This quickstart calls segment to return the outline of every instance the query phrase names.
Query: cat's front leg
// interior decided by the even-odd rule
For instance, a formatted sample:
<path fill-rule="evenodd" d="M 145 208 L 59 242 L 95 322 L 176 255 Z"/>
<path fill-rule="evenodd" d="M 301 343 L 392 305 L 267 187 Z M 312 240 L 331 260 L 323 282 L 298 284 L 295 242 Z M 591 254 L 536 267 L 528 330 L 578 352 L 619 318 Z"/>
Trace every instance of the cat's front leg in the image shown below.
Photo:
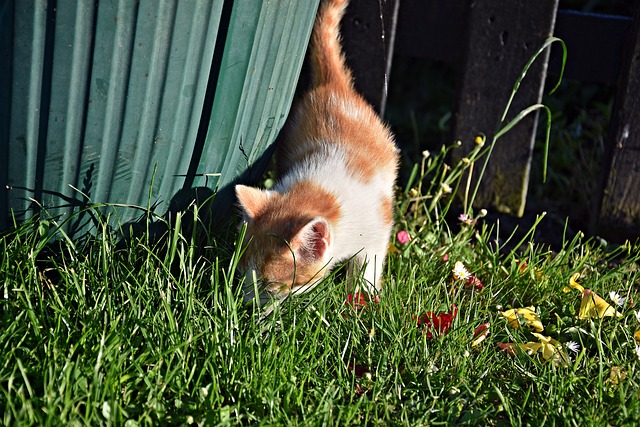
<path fill-rule="evenodd" d="M 384 265 L 385 253 L 369 255 L 363 251 L 354 256 L 348 263 L 347 278 L 347 287 L 349 292 L 365 292 L 374 295 L 380 293 L 382 286 L 382 281 L 381 277 Z"/>

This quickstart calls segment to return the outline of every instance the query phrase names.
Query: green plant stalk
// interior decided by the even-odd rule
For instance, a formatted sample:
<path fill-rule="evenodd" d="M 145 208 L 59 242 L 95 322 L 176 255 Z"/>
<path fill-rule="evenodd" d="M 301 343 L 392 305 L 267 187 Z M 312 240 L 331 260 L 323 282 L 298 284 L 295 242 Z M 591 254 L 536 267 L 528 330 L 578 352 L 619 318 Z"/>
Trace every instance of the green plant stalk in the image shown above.
<path fill-rule="evenodd" d="M 472 205 L 476 197 L 494 147 L 498 139 L 530 113 L 542 109 L 546 110 L 547 116 L 544 150 L 543 181 L 546 181 L 548 153 L 548 147 L 550 135 L 551 112 L 547 107 L 541 104 L 535 104 L 526 108 L 518 114 L 508 124 L 504 124 L 514 98 L 520 86 L 531 66 L 544 50 L 548 48 L 554 43 L 561 43 L 563 54 L 560 75 L 556 84 L 552 89 L 550 93 L 554 93 L 561 83 L 566 61 L 567 50 L 565 43 L 560 39 L 556 37 L 549 37 L 543 44 L 534 54 L 525 65 L 519 77 L 515 83 L 500 120 L 497 130 L 492 138 L 489 147 L 488 152 L 472 195 L 470 204 Z"/>

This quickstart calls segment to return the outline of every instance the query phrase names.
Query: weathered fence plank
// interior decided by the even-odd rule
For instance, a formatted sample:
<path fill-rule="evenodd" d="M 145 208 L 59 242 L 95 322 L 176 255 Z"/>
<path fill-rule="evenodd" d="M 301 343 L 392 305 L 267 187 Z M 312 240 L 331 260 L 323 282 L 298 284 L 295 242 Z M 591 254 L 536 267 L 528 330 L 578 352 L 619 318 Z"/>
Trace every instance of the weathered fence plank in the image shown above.
<path fill-rule="evenodd" d="M 554 35 L 564 41 L 567 47 L 568 55 L 564 71 L 564 78 L 596 83 L 614 84 L 619 76 L 624 43 L 629 36 L 632 18 L 624 16 L 593 14 L 568 10 L 559 10 L 556 19 Z M 562 57 L 560 47 L 556 46 L 552 51 L 549 66 L 549 73 L 559 74 Z"/>
<path fill-rule="evenodd" d="M 346 58 L 355 78 L 355 87 L 379 113 L 384 114 L 387 92 L 387 87 L 393 53 L 397 17 L 400 0 L 382 0 L 378 2 L 369 0 L 352 0 L 346 11 L 341 30 Z"/>
<path fill-rule="evenodd" d="M 553 35 L 566 42 L 570 53 L 565 64 L 564 78 L 599 83 L 613 84 L 619 76 L 622 47 L 630 32 L 632 18 L 624 16 L 588 13 L 570 10 L 558 10 Z M 466 14 L 469 4 L 466 0 L 450 0 L 446 2 L 439 2 L 432 0 L 403 0 L 399 11 L 395 51 L 400 54 L 426 58 L 434 60 L 457 63 L 462 59 L 465 36 L 464 31 Z M 552 49 L 548 72 L 558 74 L 561 63 L 561 49 Z"/>
<path fill-rule="evenodd" d="M 620 240 L 640 236 L 640 99 L 638 95 L 640 91 L 640 11 L 636 11 L 632 34 L 629 40 L 619 81 L 608 138 L 607 157 L 608 161 L 605 165 L 602 196 L 595 227 L 592 231 L 605 237 Z"/>
<path fill-rule="evenodd" d="M 559 0 L 539 0 L 535 2 L 524 0 L 501 2 L 478 1 L 469 6 L 465 54 L 461 65 L 461 79 L 457 90 L 458 100 L 454 115 L 453 138 L 463 142 L 462 150 L 456 150 L 459 157 L 472 149 L 475 134 L 486 133 L 488 142 L 499 129 L 501 117 L 516 81 L 526 63 L 552 33 Z M 520 216 L 524 211 L 529 177 L 530 163 L 537 124 L 537 113 L 528 116 L 499 140 L 495 147 L 474 204 L 479 207 L 493 206 L 500 211 Z M 520 87 L 504 123 L 507 123 L 525 108 L 541 101 L 547 68 L 548 50 L 534 63 Z M 479 178 L 476 172 L 474 180 Z"/>
<path fill-rule="evenodd" d="M 468 0 L 450 0 L 446 1 L 424 0 L 403 0 L 399 9 L 395 51 L 401 54 L 448 62 L 457 62 L 462 59 L 462 52 L 464 44 L 464 24 L 468 7 Z"/>

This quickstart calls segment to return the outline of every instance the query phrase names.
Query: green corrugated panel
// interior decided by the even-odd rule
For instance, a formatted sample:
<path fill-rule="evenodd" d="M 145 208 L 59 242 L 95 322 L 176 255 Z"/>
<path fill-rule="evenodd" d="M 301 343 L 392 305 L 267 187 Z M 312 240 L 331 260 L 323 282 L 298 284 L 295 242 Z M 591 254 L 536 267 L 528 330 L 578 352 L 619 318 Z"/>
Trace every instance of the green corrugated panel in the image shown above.
<path fill-rule="evenodd" d="M 288 113 L 318 1 L 269 1 L 243 0 L 228 4 L 223 0 L 161 0 L 79 1 L 13 0 L 0 5 L 0 54 L 6 54 L 0 69 L 0 169 L 0 226 L 7 227 L 9 210 L 19 214 L 32 206 L 31 198 L 43 204 L 52 215 L 68 216 L 71 211 L 65 204 L 91 201 L 138 205 L 157 204 L 157 212 L 164 212 L 171 197 L 186 184 L 203 184 L 203 178 L 187 177 L 188 171 L 222 175 L 222 184 L 230 182 L 270 146 Z M 127 208 L 119 213 L 122 221 L 133 219 L 138 213 Z M 201 119 L 210 122 L 206 140 L 201 136 Z M 211 73 L 219 78 L 207 92 Z"/>
<path fill-rule="evenodd" d="M 199 178 L 195 182 L 201 185 L 210 185 L 211 179 L 203 178 L 202 174 L 220 173 L 219 186 L 227 184 L 253 164 L 264 152 L 282 126 L 288 112 L 307 45 L 300 40 L 308 40 L 318 1 L 264 1 L 261 8 L 254 8 L 253 2 L 238 2 L 234 7 L 228 37 L 235 42 L 227 47 L 221 66 L 225 72 L 220 75 L 204 152 L 198 167 Z"/>

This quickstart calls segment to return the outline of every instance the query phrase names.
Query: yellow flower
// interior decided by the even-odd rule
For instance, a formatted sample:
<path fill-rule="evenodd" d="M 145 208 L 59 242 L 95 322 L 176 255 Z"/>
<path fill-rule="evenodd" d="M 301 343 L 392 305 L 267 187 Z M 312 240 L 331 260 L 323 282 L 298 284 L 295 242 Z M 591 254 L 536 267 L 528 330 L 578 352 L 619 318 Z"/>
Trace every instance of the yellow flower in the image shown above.
<path fill-rule="evenodd" d="M 539 349 L 542 353 L 543 359 L 548 360 L 553 359 L 554 363 L 562 362 L 566 362 L 570 360 L 568 356 L 564 352 L 561 347 L 561 343 L 554 339 L 550 337 L 543 336 L 542 334 L 536 333 L 531 333 L 535 336 L 540 340 L 540 345 Z"/>
<path fill-rule="evenodd" d="M 636 341 L 640 342 L 640 330 L 639 330 L 635 332 L 634 337 Z"/>
<path fill-rule="evenodd" d="M 574 273 L 570 278 L 570 282 L 569 287 L 565 286 L 562 290 L 566 293 L 571 292 L 571 288 L 578 290 L 579 292 L 583 292 L 584 290 L 583 286 L 580 285 L 577 281 L 580 275 L 580 273 Z"/>
<path fill-rule="evenodd" d="M 482 147 L 484 144 L 486 139 L 483 135 L 479 135 L 475 137 L 474 142 L 476 145 Z"/>
<path fill-rule="evenodd" d="M 590 289 L 586 289 L 576 281 L 580 275 L 579 273 L 574 273 L 570 279 L 569 287 L 565 286 L 563 290 L 565 292 L 570 292 L 572 287 L 582 293 L 581 303 L 578 315 L 578 319 L 582 319 L 582 320 L 595 317 L 600 318 L 611 316 L 621 317 L 623 315 L 616 311 L 611 305 Z"/>
<path fill-rule="evenodd" d="M 524 344 L 519 344 L 517 345 L 529 354 L 536 354 L 537 352 L 541 352 L 544 359 L 547 360 L 552 360 L 556 363 L 564 359 L 566 361 L 568 358 L 559 347 L 560 343 L 554 339 L 537 333 L 533 333 L 540 341 L 539 343 L 531 342 Z"/>
<path fill-rule="evenodd" d="M 511 354 L 514 354 L 514 350 L 516 347 L 530 355 L 534 355 L 540 352 L 545 360 L 551 360 L 555 364 L 564 364 L 569 363 L 570 359 L 562 348 L 562 344 L 556 340 L 538 333 L 532 333 L 535 337 L 539 339 L 539 342 L 528 342 L 525 344 L 506 343 L 506 344 L 499 343 L 499 347 Z"/>
<path fill-rule="evenodd" d="M 555 354 L 556 350 L 556 346 L 559 342 L 551 338 L 538 333 L 531 333 L 535 336 L 540 340 L 539 348 L 542 352 L 543 357 L 545 360 L 549 360 Z"/>
<path fill-rule="evenodd" d="M 518 347 L 529 355 L 533 355 L 537 353 L 542 346 L 542 344 L 540 343 L 532 342 L 528 342 L 525 344 L 512 344 Z"/>
<path fill-rule="evenodd" d="M 618 312 L 607 302 L 594 292 L 589 289 L 587 289 L 582 292 L 582 299 L 578 315 L 578 319 L 586 319 L 594 317 L 601 318 L 608 316 L 622 317 L 622 314 Z"/>
<path fill-rule="evenodd" d="M 502 312 L 501 315 L 506 318 L 511 326 L 517 329 L 520 328 L 523 323 L 538 332 L 542 332 L 544 328 L 539 317 L 536 312 L 534 305 L 529 307 L 512 309 Z"/>

